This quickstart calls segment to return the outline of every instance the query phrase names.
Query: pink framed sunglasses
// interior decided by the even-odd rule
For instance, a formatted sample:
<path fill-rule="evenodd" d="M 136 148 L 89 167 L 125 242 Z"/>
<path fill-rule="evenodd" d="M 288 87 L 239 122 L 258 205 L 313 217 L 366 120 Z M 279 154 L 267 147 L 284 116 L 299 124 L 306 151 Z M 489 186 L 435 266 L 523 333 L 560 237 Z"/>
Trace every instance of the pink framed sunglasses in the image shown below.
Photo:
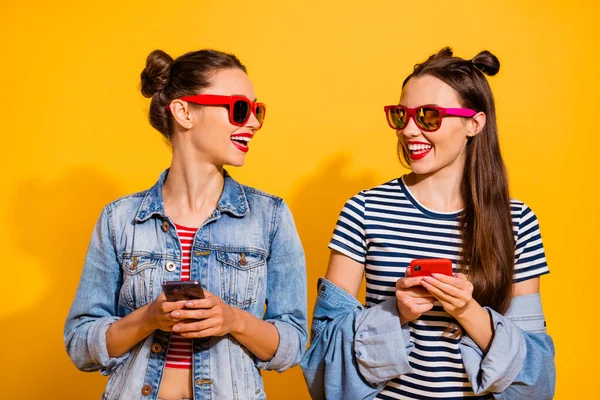
<path fill-rule="evenodd" d="M 259 123 L 258 129 L 262 128 L 266 112 L 266 105 L 263 103 L 250 101 L 247 97 L 238 95 L 224 96 L 226 95 L 198 94 L 200 95 L 186 96 L 179 99 L 181 100 L 200 105 L 213 106 L 224 106 L 228 107 L 229 113 L 229 120 L 232 125 L 239 126 L 246 126 L 252 112 L 254 114 Z"/>
<path fill-rule="evenodd" d="M 446 108 L 434 106 L 422 106 L 414 108 L 409 108 L 399 105 L 389 105 L 384 107 L 388 123 L 391 128 L 395 130 L 400 130 L 405 128 L 411 116 L 416 124 L 422 131 L 429 132 L 437 131 L 441 126 L 443 117 L 448 116 L 454 116 L 470 118 L 474 116 L 477 112 L 471 109 L 463 108 Z"/>

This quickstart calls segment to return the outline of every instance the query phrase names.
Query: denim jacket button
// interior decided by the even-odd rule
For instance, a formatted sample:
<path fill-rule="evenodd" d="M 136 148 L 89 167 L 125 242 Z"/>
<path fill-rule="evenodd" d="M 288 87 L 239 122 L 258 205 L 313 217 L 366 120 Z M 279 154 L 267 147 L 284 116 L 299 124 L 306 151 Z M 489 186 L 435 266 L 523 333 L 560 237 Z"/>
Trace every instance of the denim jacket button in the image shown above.
<path fill-rule="evenodd" d="M 163 221 L 162 225 L 161 227 L 164 232 L 168 232 L 170 228 L 170 226 L 168 222 L 169 221 Z"/>
<path fill-rule="evenodd" d="M 151 386 L 149 385 L 144 385 L 141 391 L 142 395 L 147 396 L 151 394 L 152 392 L 153 391 Z"/>
<path fill-rule="evenodd" d="M 195 250 L 194 253 L 195 256 L 199 256 L 201 255 L 201 251 L 199 250 Z"/>
<path fill-rule="evenodd" d="M 153 343 L 151 347 L 151 351 L 154 353 L 158 353 L 161 352 L 162 348 L 162 346 L 158 343 Z"/>
<path fill-rule="evenodd" d="M 169 272 L 173 272 L 176 268 L 176 266 L 174 262 L 168 262 L 165 267 L 165 269 Z"/>
<path fill-rule="evenodd" d="M 196 385 L 199 386 L 205 384 L 212 384 L 212 381 L 207 379 L 197 379 L 195 382 Z"/>
<path fill-rule="evenodd" d="M 133 257 L 132 264 L 131 262 L 130 268 L 131 270 L 135 270 L 138 264 L 138 259 L 137 257 Z"/>

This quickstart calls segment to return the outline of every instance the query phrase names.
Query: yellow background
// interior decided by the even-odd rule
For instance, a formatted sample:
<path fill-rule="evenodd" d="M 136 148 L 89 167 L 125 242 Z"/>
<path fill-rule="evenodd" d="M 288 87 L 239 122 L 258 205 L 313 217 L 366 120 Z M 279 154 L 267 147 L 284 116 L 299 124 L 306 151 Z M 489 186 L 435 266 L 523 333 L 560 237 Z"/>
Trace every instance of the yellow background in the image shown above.
<path fill-rule="evenodd" d="M 387 127 L 382 107 L 398 101 L 401 82 L 414 65 L 447 44 L 466 59 L 486 48 L 501 60 L 500 74 L 490 80 L 497 102 L 502 148 L 509 171 L 512 195 L 527 202 L 537 212 L 552 273 L 542 279 L 543 299 L 549 330 L 557 347 L 557 399 L 597 399 L 598 326 L 597 199 L 599 52 L 598 6 L 594 0 L 548 1 L 315 1 L 122 1 L 109 0 L 101 2 L 3 0 L 0 6 L 0 106 L 2 189 L 0 212 L 3 277 L 0 281 L 0 372 L 3 382 L 0 399 L 99 399 L 106 380 L 98 373 L 79 373 L 65 355 L 62 338 L 63 323 L 75 291 L 92 227 L 103 205 L 117 197 L 150 187 L 170 161 L 170 151 L 146 120 L 148 102 L 137 90 L 146 55 L 157 47 L 177 56 L 187 51 L 209 47 L 234 52 L 247 66 L 259 98 L 270 106 L 265 126 L 252 143 L 245 167 L 229 170 L 239 181 L 284 197 L 291 206 L 308 257 L 309 307 L 314 305 L 316 279 L 324 274 L 328 256 L 327 243 L 343 201 L 361 189 L 387 181 L 404 172 L 395 156 L 395 133 Z M 308 399 L 299 367 L 283 374 L 264 373 L 269 399 Z"/>

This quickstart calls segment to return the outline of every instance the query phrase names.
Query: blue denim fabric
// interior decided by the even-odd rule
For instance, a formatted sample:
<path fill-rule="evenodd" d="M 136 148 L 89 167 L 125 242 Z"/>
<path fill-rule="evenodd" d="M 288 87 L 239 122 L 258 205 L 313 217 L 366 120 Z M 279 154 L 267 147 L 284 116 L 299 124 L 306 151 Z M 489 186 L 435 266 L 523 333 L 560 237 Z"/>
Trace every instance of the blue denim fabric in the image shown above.
<path fill-rule="evenodd" d="M 193 387 L 195 399 L 265 399 L 260 369 L 282 371 L 299 363 L 307 343 L 306 279 L 304 253 L 289 208 L 281 199 L 239 184 L 226 173 L 224 187 L 216 209 L 196 234 L 192 247 L 191 280 L 201 280 L 204 287 L 230 304 L 272 323 L 278 329 L 280 340 L 276 353 L 269 362 L 257 359 L 230 335 L 193 341 Z M 167 169 L 151 189 L 119 199 L 105 207 L 94 230 L 87 254 L 79 286 L 65 325 L 64 338 L 68 354 L 78 368 L 85 371 L 99 370 L 110 377 L 102 399 L 156 399 L 161 381 L 170 334 L 159 329 L 120 358 L 109 358 L 106 346 L 106 332 L 111 323 L 156 299 L 160 294 L 162 281 L 179 280 L 181 269 L 181 247 L 173 222 L 164 214 L 162 187 L 168 173 Z"/>
<path fill-rule="evenodd" d="M 357 300 L 342 289 L 321 277 L 318 286 L 318 295 L 314 311 L 311 335 L 311 345 L 300 362 L 312 399 L 372 399 L 379 393 L 390 379 L 412 372 L 407 358 L 413 347 L 408 330 L 401 326 L 395 300 L 388 300 L 366 310 Z M 470 337 L 464 336 L 461 341 L 460 349 L 469 380 L 476 393 L 493 392 L 496 399 L 551 399 L 554 393 L 555 381 L 554 348 L 551 338 L 546 334 L 540 296 L 536 295 L 514 297 L 505 317 L 488 308 L 495 331 L 490 350 L 484 355 Z"/>

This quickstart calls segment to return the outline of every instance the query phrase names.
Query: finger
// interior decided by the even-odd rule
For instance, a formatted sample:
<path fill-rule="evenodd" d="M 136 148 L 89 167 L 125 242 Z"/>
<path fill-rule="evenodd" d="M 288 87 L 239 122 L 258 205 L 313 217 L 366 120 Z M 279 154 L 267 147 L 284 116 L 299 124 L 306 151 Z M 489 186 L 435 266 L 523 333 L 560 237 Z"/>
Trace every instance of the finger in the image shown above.
<path fill-rule="evenodd" d="M 425 284 L 431 285 L 443 292 L 446 296 L 459 298 L 464 296 L 464 292 L 462 288 L 453 285 L 448 283 L 445 283 L 440 280 L 433 277 L 427 277 L 423 279 L 424 286 L 429 290 L 429 288 L 425 286 Z"/>
<path fill-rule="evenodd" d="M 204 338 L 214 336 L 222 336 L 221 332 L 217 327 L 214 327 L 200 331 L 182 333 L 181 335 L 187 338 Z"/>
<path fill-rule="evenodd" d="M 182 334 L 192 332 L 196 332 L 211 328 L 216 325 L 216 319 L 205 319 L 200 321 L 196 320 L 189 322 L 180 322 L 173 326 L 173 331 L 178 332 Z"/>
<path fill-rule="evenodd" d="M 179 319 L 184 319 L 197 320 L 210 318 L 218 314 L 218 310 L 213 307 L 208 309 L 192 309 L 176 310 L 171 313 L 172 316 Z"/>
<path fill-rule="evenodd" d="M 175 310 L 180 310 L 184 308 L 185 306 L 186 300 L 178 300 L 180 301 L 171 302 L 165 301 L 161 303 L 158 304 L 160 304 L 160 308 L 163 312 L 167 313 L 171 312 Z"/>
<path fill-rule="evenodd" d="M 419 285 L 422 279 L 422 277 L 406 277 L 404 278 L 400 278 L 396 283 L 396 288 L 400 289 L 404 289 L 412 287 Z"/>
<path fill-rule="evenodd" d="M 433 302 L 431 303 L 418 304 L 413 307 L 413 311 L 417 314 L 421 314 L 425 312 L 430 311 L 433 307 Z"/>
<path fill-rule="evenodd" d="M 443 274 L 433 273 L 431 276 L 436 279 L 452 286 L 460 288 L 465 289 L 470 283 L 464 274 L 457 274 L 457 276 L 450 276 Z"/>
<path fill-rule="evenodd" d="M 210 296 L 212 297 L 207 297 L 203 299 L 199 299 L 189 300 L 185 303 L 185 307 L 190 308 L 196 308 L 208 309 L 212 308 L 216 305 L 218 304 L 219 298 L 215 296 Z"/>
<path fill-rule="evenodd" d="M 424 305 L 434 305 L 435 301 L 436 301 L 435 296 L 434 298 L 432 294 L 431 297 L 427 298 L 419 298 L 414 300 L 415 304 Z"/>

